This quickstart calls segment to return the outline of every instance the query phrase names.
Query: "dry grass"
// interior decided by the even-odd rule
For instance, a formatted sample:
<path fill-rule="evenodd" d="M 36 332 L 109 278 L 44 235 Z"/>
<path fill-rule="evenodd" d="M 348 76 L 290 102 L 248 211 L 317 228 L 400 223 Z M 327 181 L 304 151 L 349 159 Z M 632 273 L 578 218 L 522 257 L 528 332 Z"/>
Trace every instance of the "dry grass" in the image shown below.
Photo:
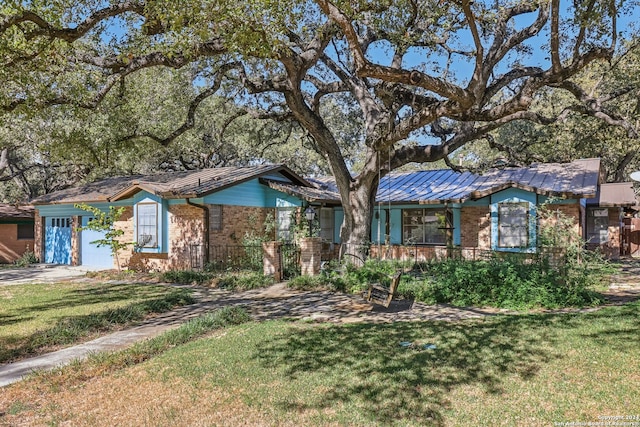
<path fill-rule="evenodd" d="M 277 322 L 247 323 L 215 332 L 206 338 L 175 347 L 139 365 L 122 369 L 99 364 L 81 364 L 5 388 L 0 397 L 0 425 L 50 425 L 191 426 L 334 425 L 537 426 L 563 422 L 596 422 L 603 416 L 640 414 L 640 350 L 636 342 L 640 332 L 640 303 L 623 307 L 614 307 L 584 314 L 498 316 L 478 321 L 339 325 Z M 437 349 L 403 348 L 397 344 L 405 340 L 417 343 L 436 343 Z"/>

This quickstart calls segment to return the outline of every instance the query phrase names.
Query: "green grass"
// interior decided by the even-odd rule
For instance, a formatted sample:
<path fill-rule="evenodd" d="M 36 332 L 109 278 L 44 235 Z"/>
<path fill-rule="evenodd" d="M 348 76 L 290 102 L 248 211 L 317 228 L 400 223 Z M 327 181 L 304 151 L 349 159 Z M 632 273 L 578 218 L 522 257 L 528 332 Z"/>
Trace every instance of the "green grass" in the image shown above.
<path fill-rule="evenodd" d="M 91 425 L 111 423 L 114 412 L 122 425 L 174 425 L 181 422 L 214 425 L 335 425 L 462 426 L 511 425 L 526 426 L 553 425 L 557 422 L 598 422 L 602 417 L 640 414 L 640 354 L 637 339 L 640 334 L 640 302 L 625 306 L 607 308 L 591 313 L 498 316 L 463 322 L 401 322 L 390 324 L 313 324 L 278 321 L 248 322 L 242 309 L 228 308 L 188 323 L 175 330 L 121 352 L 99 355 L 53 372 L 36 375 L 29 381 L 9 387 L 0 399 L 0 422 Z M 414 343 L 410 349 L 400 346 L 403 341 Z M 424 344 L 435 344 L 435 349 L 424 349 Z M 131 401 L 142 407 L 131 408 Z"/>
<path fill-rule="evenodd" d="M 0 308 L 0 363 L 40 353 L 54 348 L 79 342 L 97 334 L 119 329 L 142 319 L 148 314 L 167 311 L 173 307 L 194 302 L 188 291 L 164 286 L 131 284 L 96 284 L 57 283 L 53 284 L 35 284 L 7 286 L 0 288 L 0 297 L 2 301 Z"/>
<path fill-rule="evenodd" d="M 640 352 L 638 347 L 640 303 L 623 307 L 609 308 L 590 314 L 502 316 L 474 322 L 449 323 L 443 322 L 346 325 L 342 326 L 291 324 L 281 322 L 253 323 L 231 328 L 225 336 L 201 340 L 176 348 L 153 360 L 147 366 L 147 371 L 161 378 L 169 387 L 176 378 L 196 385 L 199 391 L 232 388 L 247 407 L 269 414 L 266 424 L 276 425 L 298 414 L 306 414 L 305 425 L 339 424 L 344 425 L 551 425 L 557 421 L 597 421 L 598 415 L 640 414 Z M 398 344 L 403 341 L 415 343 L 414 348 L 403 348 Z M 436 344 L 435 350 L 423 350 L 423 344 Z"/>

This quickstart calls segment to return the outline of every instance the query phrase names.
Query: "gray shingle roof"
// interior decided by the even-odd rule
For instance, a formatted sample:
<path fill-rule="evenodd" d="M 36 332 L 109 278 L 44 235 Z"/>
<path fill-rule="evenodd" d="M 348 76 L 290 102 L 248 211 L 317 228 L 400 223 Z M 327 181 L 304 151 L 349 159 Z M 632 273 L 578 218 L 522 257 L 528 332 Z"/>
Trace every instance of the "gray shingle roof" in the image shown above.
<path fill-rule="evenodd" d="M 336 204 L 340 203 L 340 194 L 333 191 L 320 189 L 321 188 L 306 187 L 278 181 L 266 179 L 261 179 L 261 182 L 266 185 L 275 190 L 298 197 L 306 201 L 314 203 L 325 203 Z"/>
<path fill-rule="evenodd" d="M 246 167 L 225 167 L 192 171 L 174 172 L 155 175 L 119 177 L 108 178 L 78 187 L 71 188 L 59 191 L 39 197 L 33 200 L 35 205 L 50 204 L 94 202 L 104 202 L 113 201 L 130 197 L 137 192 L 143 190 L 156 194 L 168 199 L 176 198 L 201 197 L 251 179 L 274 173 L 280 173 L 298 184 L 309 185 L 306 181 L 285 166 L 281 165 L 261 165 Z"/>
<path fill-rule="evenodd" d="M 0 204 L 0 220 L 23 220 L 34 219 L 34 206 L 18 206 L 7 204 Z"/>

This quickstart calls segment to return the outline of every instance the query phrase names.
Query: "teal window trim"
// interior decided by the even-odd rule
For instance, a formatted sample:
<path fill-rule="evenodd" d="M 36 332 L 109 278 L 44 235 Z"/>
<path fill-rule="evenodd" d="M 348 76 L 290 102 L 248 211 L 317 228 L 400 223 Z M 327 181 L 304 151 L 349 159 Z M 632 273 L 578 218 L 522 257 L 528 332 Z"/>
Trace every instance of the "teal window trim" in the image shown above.
<path fill-rule="evenodd" d="M 447 224 L 447 210 L 443 208 L 416 208 L 412 209 L 402 209 L 402 243 L 406 245 L 424 245 L 441 246 L 447 244 L 447 234 L 446 230 Z M 421 234 L 420 238 L 414 239 L 418 232 Z"/>
<path fill-rule="evenodd" d="M 136 241 L 139 247 L 144 248 L 159 248 L 159 207 L 157 202 L 142 202 L 137 204 L 136 205 Z"/>
<path fill-rule="evenodd" d="M 136 251 L 144 253 L 168 253 L 168 220 L 167 216 L 168 202 L 154 195 L 142 194 L 139 193 L 135 198 L 135 202 L 133 206 L 134 216 L 133 222 L 134 228 L 134 240 L 136 243 Z M 143 205 L 156 205 L 156 241 L 154 246 L 147 245 L 142 247 L 137 246 L 140 234 L 140 229 L 139 206 Z"/>

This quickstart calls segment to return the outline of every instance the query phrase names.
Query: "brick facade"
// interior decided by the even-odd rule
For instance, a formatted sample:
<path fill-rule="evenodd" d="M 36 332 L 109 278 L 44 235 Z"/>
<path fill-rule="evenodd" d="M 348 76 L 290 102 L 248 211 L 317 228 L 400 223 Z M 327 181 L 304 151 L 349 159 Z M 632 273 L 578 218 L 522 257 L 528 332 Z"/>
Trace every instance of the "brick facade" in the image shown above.
<path fill-rule="evenodd" d="M 463 207 L 461 210 L 461 227 L 460 234 L 462 247 L 476 247 L 482 249 L 491 249 L 491 223 L 490 210 L 489 206 L 482 206 L 480 207 Z"/>
<path fill-rule="evenodd" d="M 33 249 L 36 259 L 40 262 L 44 262 L 44 225 L 43 223 L 44 219 L 38 214 L 40 213 L 36 209 L 34 219 L 34 235 L 35 237 L 33 245 Z"/>
<path fill-rule="evenodd" d="M 122 266 L 137 270 L 153 271 L 181 270 L 202 267 L 205 261 L 204 220 L 205 210 L 194 206 L 182 204 L 169 206 L 167 220 L 169 233 L 167 237 L 168 247 L 165 253 L 157 253 L 135 252 L 131 248 L 121 251 L 120 260 Z M 217 248 L 224 247 L 241 246 L 246 232 L 254 232 L 255 236 L 262 236 L 265 232 L 265 219 L 274 213 L 274 208 L 261 208 L 224 205 L 222 209 L 222 226 L 220 230 L 213 229 L 213 221 L 211 209 L 209 209 L 209 260 L 214 262 L 221 253 Z M 133 208 L 128 208 L 116 226 L 126 231 L 121 240 L 129 242 L 135 241 L 133 222 Z"/>
<path fill-rule="evenodd" d="M 268 214 L 273 217 L 275 210 L 271 208 L 248 207 L 228 205 L 222 205 L 222 226 L 220 230 L 213 230 L 213 218 L 210 217 L 210 230 L 209 237 L 211 246 L 220 245 L 226 246 L 241 245 L 246 232 L 253 232 L 255 236 L 263 236 L 265 233 L 265 221 Z M 276 238 L 273 230 L 268 239 Z"/>
<path fill-rule="evenodd" d="M 81 225 L 81 216 L 72 216 L 71 229 L 71 265 L 74 266 L 80 265 L 80 257 L 81 253 L 80 240 L 80 233 L 78 230 Z"/>
<path fill-rule="evenodd" d="M 35 251 L 34 245 L 35 239 L 18 239 L 18 224 L 0 224 L 0 234 L 1 238 L 0 243 L 0 263 L 12 263 L 21 257 L 26 252 L 31 250 Z"/>

